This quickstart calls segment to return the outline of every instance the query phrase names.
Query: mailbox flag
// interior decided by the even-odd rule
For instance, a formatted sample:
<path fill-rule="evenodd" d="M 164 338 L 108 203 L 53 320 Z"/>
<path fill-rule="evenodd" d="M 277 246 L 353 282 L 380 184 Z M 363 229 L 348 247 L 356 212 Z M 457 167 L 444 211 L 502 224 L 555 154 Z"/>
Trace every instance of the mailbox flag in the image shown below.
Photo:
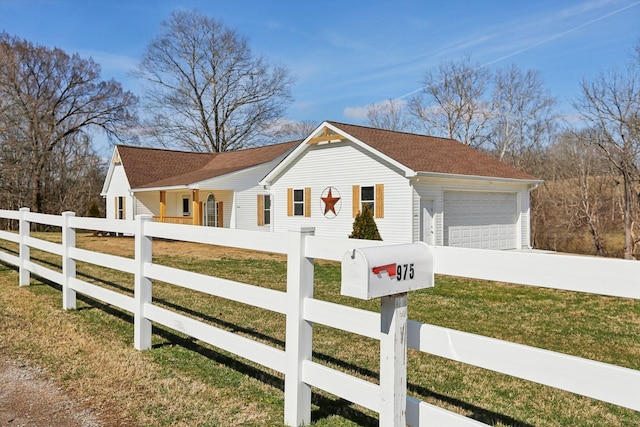
<path fill-rule="evenodd" d="M 395 278 L 396 276 L 396 265 L 394 262 L 393 264 L 389 264 L 372 268 L 372 272 L 377 275 L 380 276 L 382 272 L 386 271 L 389 277 L 391 278 Z"/>

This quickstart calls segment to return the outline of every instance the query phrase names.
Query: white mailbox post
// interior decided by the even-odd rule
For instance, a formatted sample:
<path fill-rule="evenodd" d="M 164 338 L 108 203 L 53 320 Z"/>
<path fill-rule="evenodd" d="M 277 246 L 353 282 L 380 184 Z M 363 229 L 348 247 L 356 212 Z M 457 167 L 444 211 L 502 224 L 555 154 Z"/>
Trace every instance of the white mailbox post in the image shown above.
<path fill-rule="evenodd" d="M 434 257 L 433 248 L 424 243 L 414 243 L 354 249 L 343 255 L 341 269 L 342 273 L 341 294 L 367 300 L 381 296 L 380 376 L 380 426 L 406 426 L 407 319 L 407 291 L 420 289 L 434 286 Z"/>

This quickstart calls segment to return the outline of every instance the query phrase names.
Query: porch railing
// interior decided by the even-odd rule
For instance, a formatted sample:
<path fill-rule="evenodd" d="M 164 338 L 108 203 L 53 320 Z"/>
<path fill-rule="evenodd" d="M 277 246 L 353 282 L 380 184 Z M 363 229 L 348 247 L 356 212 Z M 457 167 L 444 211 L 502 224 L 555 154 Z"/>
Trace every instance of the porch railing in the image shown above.
<path fill-rule="evenodd" d="M 165 216 L 162 218 L 159 216 L 153 216 L 153 221 L 155 222 L 159 222 L 175 224 L 182 224 L 191 225 L 193 222 L 193 217 L 191 216 Z"/>

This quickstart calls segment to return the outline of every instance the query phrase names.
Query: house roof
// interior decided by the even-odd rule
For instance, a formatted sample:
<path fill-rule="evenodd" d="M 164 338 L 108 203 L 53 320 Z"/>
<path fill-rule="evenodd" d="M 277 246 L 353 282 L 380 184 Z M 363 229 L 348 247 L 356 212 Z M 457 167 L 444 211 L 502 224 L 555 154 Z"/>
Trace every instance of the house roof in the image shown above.
<path fill-rule="evenodd" d="M 271 161 L 282 155 L 300 143 L 300 140 L 291 142 L 220 153 L 194 153 L 126 146 L 118 146 L 118 151 L 132 189 L 184 186 L 252 167 Z"/>
<path fill-rule="evenodd" d="M 536 178 L 522 171 L 512 167 L 484 153 L 452 139 L 385 130 L 334 122 L 326 122 L 407 167 L 417 173 L 422 172 L 513 179 L 536 181 Z"/>
<path fill-rule="evenodd" d="M 363 146 L 401 167 L 410 173 L 439 174 L 536 181 L 535 177 L 503 163 L 488 155 L 452 139 L 385 130 L 356 125 L 328 121 L 323 123 L 304 141 L 295 141 L 221 153 L 199 153 L 118 145 L 117 150 L 132 189 L 144 189 L 186 186 L 269 162 L 283 155 L 289 155 L 265 177 L 265 181 L 271 181 L 289 164 L 313 144 L 315 140 L 331 140 L 332 133 L 325 137 L 318 137 L 320 132 L 327 129 L 338 134 Z"/>
<path fill-rule="evenodd" d="M 165 178 L 168 176 L 175 176 L 184 174 L 195 169 L 199 169 L 205 165 L 213 158 L 214 154 L 208 153 L 197 153 L 151 148 L 117 145 L 118 154 L 126 172 L 128 181 L 131 188 L 140 188 L 148 184 Z"/>

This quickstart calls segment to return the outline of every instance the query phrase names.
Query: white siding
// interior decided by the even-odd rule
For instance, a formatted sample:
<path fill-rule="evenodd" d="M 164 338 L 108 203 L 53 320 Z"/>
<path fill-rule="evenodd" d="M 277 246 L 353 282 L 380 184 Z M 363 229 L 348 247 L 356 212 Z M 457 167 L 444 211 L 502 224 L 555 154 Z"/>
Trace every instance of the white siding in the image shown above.
<path fill-rule="evenodd" d="M 134 219 L 134 206 L 133 199 L 130 193 L 130 186 L 123 167 L 120 163 L 113 164 L 113 171 L 105 197 L 106 199 L 106 218 L 113 219 L 115 218 L 115 197 L 125 197 L 125 219 Z"/>
<path fill-rule="evenodd" d="M 136 194 L 136 215 L 140 215 L 142 214 L 159 216 L 159 192 L 140 192 Z"/>
<path fill-rule="evenodd" d="M 531 248 L 530 233 L 530 190 L 524 190 L 520 192 L 521 207 L 520 211 L 521 215 L 521 249 L 527 249 Z"/>
<path fill-rule="evenodd" d="M 218 199 L 218 191 L 213 191 L 217 200 L 224 200 L 224 217 L 225 227 L 229 227 L 248 230 L 261 231 L 270 231 L 270 226 L 257 226 L 257 194 L 268 194 L 268 191 L 261 186 L 257 184 L 275 165 L 278 160 L 252 168 L 200 183 L 201 198 L 204 202 L 207 191 L 205 188 L 235 190 L 235 202 L 233 199 L 233 194 L 225 194 L 223 199 Z"/>
<path fill-rule="evenodd" d="M 352 185 L 373 186 L 384 183 L 384 218 L 376 218 L 376 222 L 382 238 L 386 241 L 397 242 L 409 242 L 413 240 L 413 229 L 412 190 L 408 180 L 390 165 L 384 164 L 353 144 L 347 143 L 333 143 L 331 144 L 313 146 L 274 182 L 271 188 L 273 227 L 275 232 L 285 232 L 291 227 L 299 225 L 312 226 L 316 227 L 316 235 L 341 238 L 347 237 L 352 231 L 354 219 L 352 215 Z M 307 187 L 311 188 L 311 217 L 295 216 L 287 217 L 287 188 L 302 189 Z M 336 217 L 330 218 L 324 217 L 324 204 L 321 199 L 321 193 L 328 187 L 334 187 L 339 193 L 340 201 L 335 205 L 339 210 Z"/>

